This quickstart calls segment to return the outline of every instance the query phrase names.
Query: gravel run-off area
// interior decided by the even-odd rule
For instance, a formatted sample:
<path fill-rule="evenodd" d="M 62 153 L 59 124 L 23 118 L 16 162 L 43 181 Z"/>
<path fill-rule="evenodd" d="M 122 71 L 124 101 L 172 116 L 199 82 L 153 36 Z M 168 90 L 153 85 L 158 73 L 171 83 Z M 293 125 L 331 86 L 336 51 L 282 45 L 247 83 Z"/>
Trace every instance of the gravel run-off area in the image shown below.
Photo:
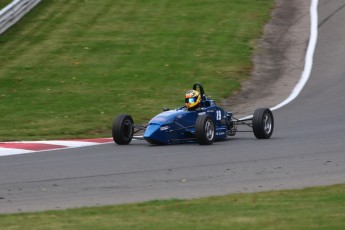
<path fill-rule="evenodd" d="M 250 77 L 246 81 L 242 82 L 242 89 L 234 95 L 229 100 L 225 100 L 220 104 L 227 110 L 233 112 L 236 117 L 251 115 L 256 108 L 263 107 L 271 108 L 277 105 L 288 97 L 299 80 L 303 71 L 306 51 L 308 44 L 310 32 L 310 1 L 300 0 L 276 0 L 275 7 L 272 13 L 270 21 L 265 25 L 263 37 L 257 42 L 255 54 L 253 58 L 254 67 Z"/>

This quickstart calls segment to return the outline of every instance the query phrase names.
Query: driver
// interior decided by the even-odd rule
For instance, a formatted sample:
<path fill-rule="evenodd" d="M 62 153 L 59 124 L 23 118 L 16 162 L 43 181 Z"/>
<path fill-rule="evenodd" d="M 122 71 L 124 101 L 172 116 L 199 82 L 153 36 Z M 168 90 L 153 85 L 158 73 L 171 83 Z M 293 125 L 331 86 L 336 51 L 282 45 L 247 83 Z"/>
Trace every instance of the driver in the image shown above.
<path fill-rule="evenodd" d="M 199 108 L 200 108 L 202 99 L 201 100 L 201 96 L 199 92 L 200 91 L 194 90 L 190 90 L 186 92 L 185 99 L 186 106 L 188 110 L 195 110 Z"/>

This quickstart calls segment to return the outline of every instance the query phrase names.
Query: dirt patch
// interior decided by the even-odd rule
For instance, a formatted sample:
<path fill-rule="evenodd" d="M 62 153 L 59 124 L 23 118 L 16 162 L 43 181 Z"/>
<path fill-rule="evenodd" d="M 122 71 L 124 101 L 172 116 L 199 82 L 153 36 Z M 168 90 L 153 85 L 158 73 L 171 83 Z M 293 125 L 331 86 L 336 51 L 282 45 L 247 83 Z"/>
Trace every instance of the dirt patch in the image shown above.
<path fill-rule="evenodd" d="M 264 36 L 258 41 L 256 51 L 253 60 L 254 67 L 250 78 L 242 83 L 241 91 L 221 103 L 222 107 L 229 111 L 233 111 L 236 117 L 251 115 L 256 108 L 261 107 L 272 107 L 277 105 L 288 97 L 299 80 L 303 71 L 305 55 L 309 39 L 310 31 L 310 1 L 300 0 L 276 0 L 275 8 L 272 13 L 271 19 L 264 28 Z"/>

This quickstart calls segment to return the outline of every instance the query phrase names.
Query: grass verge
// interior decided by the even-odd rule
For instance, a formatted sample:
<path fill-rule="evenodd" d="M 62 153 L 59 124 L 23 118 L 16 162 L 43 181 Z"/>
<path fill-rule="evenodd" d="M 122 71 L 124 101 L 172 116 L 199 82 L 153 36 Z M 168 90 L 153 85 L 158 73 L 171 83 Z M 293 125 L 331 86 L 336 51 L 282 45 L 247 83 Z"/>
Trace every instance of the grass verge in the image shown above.
<path fill-rule="evenodd" d="M 62 211 L 53 211 L 38 213 L 29 213 L 9 215 L 0 215 L 0 229 L 7 229 L 124 229 L 223 229 L 307 229 L 344 229 L 345 223 L 345 185 L 335 185 L 337 186 L 311 188 L 300 190 L 277 191 L 249 194 L 240 194 L 191 200 L 160 200 L 143 203 L 115 206 L 66 210 Z"/>
<path fill-rule="evenodd" d="M 218 101 L 228 97 L 233 92 L 239 89 L 241 80 L 249 76 L 252 67 L 251 58 L 256 38 L 261 37 L 263 24 L 268 20 L 275 0 L 220 0 L 216 3 L 212 0 L 202 0 L 195 3 L 195 0 L 158 1 L 154 0 L 107 0 L 97 1 L 75 0 L 43 1 L 17 24 L 0 37 L 0 84 L 0 140 L 29 140 L 111 136 L 111 124 L 115 115 L 121 113 L 131 114 L 137 123 L 146 122 L 164 107 L 177 107 L 184 104 L 184 93 L 197 81 L 202 82 L 208 95 Z"/>
<path fill-rule="evenodd" d="M 252 67 L 251 57 L 256 39 L 260 37 L 263 25 L 268 19 L 274 0 L 220 0 L 216 3 L 212 0 L 200 0 L 197 5 L 193 0 L 160 1 L 148 0 L 142 1 L 114 0 L 93 1 L 81 0 L 44 1 L 20 22 L 0 37 L 0 95 L 0 140 L 41 139 L 102 136 L 109 136 L 113 116 L 118 113 L 130 113 L 140 122 L 147 120 L 164 106 L 174 107 L 183 104 L 183 93 L 196 81 L 202 82 L 210 96 L 217 100 L 224 99 L 240 88 L 240 81 L 248 76 Z M 342 229 L 345 225 L 345 204 L 344 185 L 316 188 L 293 191 L 282 191 L 214 197 L 187 201 L 181 200 L 155 201 L 139 204 L 9 215 L 0 215 L 0 229 L 217 229 Z M 11 1 L 0 0 L 0 9 Z"/>
<path fill-rule="evenodd" d="M 0 0 L 0 10 L 6 6 L 13 1 L 11 0 Z"/>

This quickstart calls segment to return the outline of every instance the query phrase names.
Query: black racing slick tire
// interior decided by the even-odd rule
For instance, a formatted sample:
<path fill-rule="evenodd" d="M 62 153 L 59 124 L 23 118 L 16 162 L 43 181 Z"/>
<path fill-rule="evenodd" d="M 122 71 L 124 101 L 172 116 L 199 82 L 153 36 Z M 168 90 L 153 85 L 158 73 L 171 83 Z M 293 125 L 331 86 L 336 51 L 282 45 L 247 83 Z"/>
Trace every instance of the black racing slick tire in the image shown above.
<path fill-rule="evenodd" d="M 255 110 L 253 117 L 253 132 L 256 138 L 259 139 L 269 139 L 271 136 L 273 132 L 274 128 L 274 120 L 273 115 L 271 110 L 267 108 L 259 108 Z"/>
<path fill-rule="evenodd" d="M 213 144 L 215 137 L 215 124 L 213 118 L 209 115 L 202 115 L 197 118 L 195 126 L 195 134 L 197 142 L 201 145 L 209 145 Z"/>
<path fill-rule="evenodd" d="M 112 127 L 112 134 L 114 142 L 119 145 L 128 145 L 131 141 L 133 137 L 134 129 L 133 123 L 134 124 L 132 117 L 129 115 L 118 115 L 114 120 Z"/>

